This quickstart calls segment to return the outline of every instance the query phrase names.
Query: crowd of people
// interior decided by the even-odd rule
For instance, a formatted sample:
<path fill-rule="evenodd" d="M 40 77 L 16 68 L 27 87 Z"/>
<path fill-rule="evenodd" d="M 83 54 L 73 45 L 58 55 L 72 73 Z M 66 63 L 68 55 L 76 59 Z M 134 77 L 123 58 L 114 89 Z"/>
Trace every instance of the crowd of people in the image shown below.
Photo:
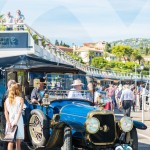
<path fill-rule="evenodd" d="M 6 23 L 6 30 L 13 30 L 13 25 L 12 27 L 13 22 L 15 24 L 23 23 L 25 19 L 24 15 L 22 14 L 20 10 L 18 10 L 16 11 L 16 15 L 14 18 L 13 15 L 12 16 L 11 12 L 7 12 L 3 17 L 1 21 L 2 22 Z M 17 25 L 17 30 L 24 30 L 23 26 L 21 25 Z"/>
<path fill-rule="evenodd" d="M 87 86 L 88 91 L 86 94 L 86 96 L 82 94 L 81 95 L 82 86 L 85 85 L 81 82 L 82 81 L 78 79 L 73 81 L 75 82 L 72 84 L 73 88 L 70 91 L 68 95 L 68 98 L 84 98 L 90 101 L 94 102 L 95 105 L 99 105 L 100 101 L 105 98 L 107 98 L 111 99 L 112 103 L 111 109 L 117 108 L 119 111 L 123 110 L 125 116 L 130 116 L 131 108 L 132 108 L 134 112 L 136 107 L 137 108 L 138 107 L 141 111 L 142 109 L 142 102 L 143 96 L 142 98 L 143 94 L 145 99 L 147 94 L 148 94 L 148 90 L 146 89 L 144 84 L 138 85 L 136 88 L 134 84 L 123 84 L 125 85 L 119 84 L 120 85 L 111 84 L 107 87 L 100 85 L 100 83 L 95 83 L 89 82 Z"/>
<path fill-rule="evenodd" d="M 117 85 L 110 84 L 108 87 L 103 86 L 98 82 L 93 84 L 93 82 L 89 82 L 87 85 L 88 92 L 83 96 L 81 90 L 82 92 L 82 87 L 85 86 L 80 79 L 77 79 L 73 81 L 72 87 L 69 92 L 68 94 L 68 98 L 79 98 L 86 99 L 92 102 L 96 105 L 98 105 L 104 97 L 107 98 L 111 99 L 113 107 L 113 108 L 117 108 L 118 110 L 123 109 L 124 115 L 129 116 L 131 111 L 131 107 L 133 107 L 133 111 L 135 111 L 135 106 L 139 105 L 141 110 L 142 108 L 142 95 L 146 95 L 148 91 L 146 90 L 144 85 L 140 85 L 136 87 L 133 85 L 126 84 L 124 85 L 121 84 Z M 8 127 L 13 127 L 14 125 L 18 125 L 18 130 L 16 139 L 16 146 L 17 150 L 20 150 L 20 146 L 21 142 L 24 138 L 23 120 L 22 115 L 22 110 L 24 105 L 24 101 L 21 94 L 22 93 L 20 84 L 13 80 L 10 80 L 7 85 L 7 90 L 4 96 L 4 109 L 6 121 L 6 131 Z M 34 87 L 34 88 L 31 93 L 31 97 L 30 98 L 32 103 L 37 104 L 43 103 L 42 102 L 43 94 L 40 93 L 44 90 L 45 79 L 41 78 L 40 78 L 36 84 L 38 85 Z M 13 148 L 13 143 L 9 141 L 8 146 L 8 150 L 12 150 Z"/>

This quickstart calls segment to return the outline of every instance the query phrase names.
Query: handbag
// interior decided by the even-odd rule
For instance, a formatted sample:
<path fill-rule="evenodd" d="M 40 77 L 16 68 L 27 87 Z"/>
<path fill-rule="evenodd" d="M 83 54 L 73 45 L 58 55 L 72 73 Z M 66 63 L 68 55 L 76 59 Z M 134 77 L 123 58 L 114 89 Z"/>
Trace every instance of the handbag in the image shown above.
<path fill-rule="evenodd" d="M 12 128 L 8 127 L 5 133 L 5 135 L 3 141 L 14 142 L 16 141 L 16 138 L 18 127 L 16 124 L 15 126 L 11 127 Z"/>

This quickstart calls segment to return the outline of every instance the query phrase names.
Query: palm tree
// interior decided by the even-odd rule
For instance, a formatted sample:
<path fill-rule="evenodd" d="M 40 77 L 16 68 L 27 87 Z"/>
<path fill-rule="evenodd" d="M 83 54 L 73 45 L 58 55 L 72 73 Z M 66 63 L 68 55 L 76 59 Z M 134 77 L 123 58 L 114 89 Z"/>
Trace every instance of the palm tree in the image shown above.
<path fill-rule="evenodd" d="M 137 59 L 139 61 L 139 65 L 143 59 L 144 60 L 145 59 L 141 56 L 143 55 L 138 54 L 136 57 L 136 61 Z"/>

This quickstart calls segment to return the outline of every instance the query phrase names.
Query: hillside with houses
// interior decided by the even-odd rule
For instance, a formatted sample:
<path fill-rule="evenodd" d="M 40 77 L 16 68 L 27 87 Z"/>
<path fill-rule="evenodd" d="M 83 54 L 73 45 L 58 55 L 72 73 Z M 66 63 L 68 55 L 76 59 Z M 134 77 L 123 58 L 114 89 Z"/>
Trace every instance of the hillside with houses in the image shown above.
<path fill-rule="evenodd" d="M 67 53 L 75 59 L 84 64 L 93 66 L 94 67 L 106 70 L 116 71 L 123 72 L 127 72 L 131 73 L 135 71 L 135 66 L 137 66 L 138 73 L 140 73 L 140 65 L 144 65 L 145 66 L 143 71 L 141 72 L 144 74 L 149 74 L 150 56 L 150 50 L 149 46 L 150 40 L 146 39 L 132 38 L 133 39 L 129 39 L 116 41 L 109 43 L 105 41 L 91 42 L 86 42 L 79 46 L 74 44 L 71 48 L 69 45 L 56 42 L 56 46 L 61 49 Z"/>
<path fill-rule="evenodd" d="M 129 39 L 121 40 L 110 42 L 111 46 L 122 45 L 131 46 L 133 48 L 140 49 L 141 53 L 144 54 L 145 54 L 146 49 L 150 49 L 150 43 L 150 39 L 142 38 L 131 38 Z M 150 55 L 150 50 L 149 50 L 148 54 Z"/>

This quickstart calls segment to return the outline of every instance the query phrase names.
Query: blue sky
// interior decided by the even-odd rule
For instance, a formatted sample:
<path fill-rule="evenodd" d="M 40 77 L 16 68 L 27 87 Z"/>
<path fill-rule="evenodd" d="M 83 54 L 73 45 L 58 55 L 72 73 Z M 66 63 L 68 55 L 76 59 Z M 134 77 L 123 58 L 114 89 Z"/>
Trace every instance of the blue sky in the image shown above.
<path fill-rule="evenodd" d="M 109 41 L 113 41 L 122 39 L 138 37 L 141 38 L 150 38 L 150 28 L 149 30 L 150 22 L 150 0 L 29 0 L 0 0 L 0 12 L 4 13 L 10 10 L 14 16 L 17 9 L 20 9 L 25 16 L 26 19 L 25 22 L 36 30 L 43 35 L 49 38 L 53 43 L 56 39 L 61 40 L 71 45 L 73 42 L 77 45 L 82 45 L 82 43 L 86 42 Z"/>

